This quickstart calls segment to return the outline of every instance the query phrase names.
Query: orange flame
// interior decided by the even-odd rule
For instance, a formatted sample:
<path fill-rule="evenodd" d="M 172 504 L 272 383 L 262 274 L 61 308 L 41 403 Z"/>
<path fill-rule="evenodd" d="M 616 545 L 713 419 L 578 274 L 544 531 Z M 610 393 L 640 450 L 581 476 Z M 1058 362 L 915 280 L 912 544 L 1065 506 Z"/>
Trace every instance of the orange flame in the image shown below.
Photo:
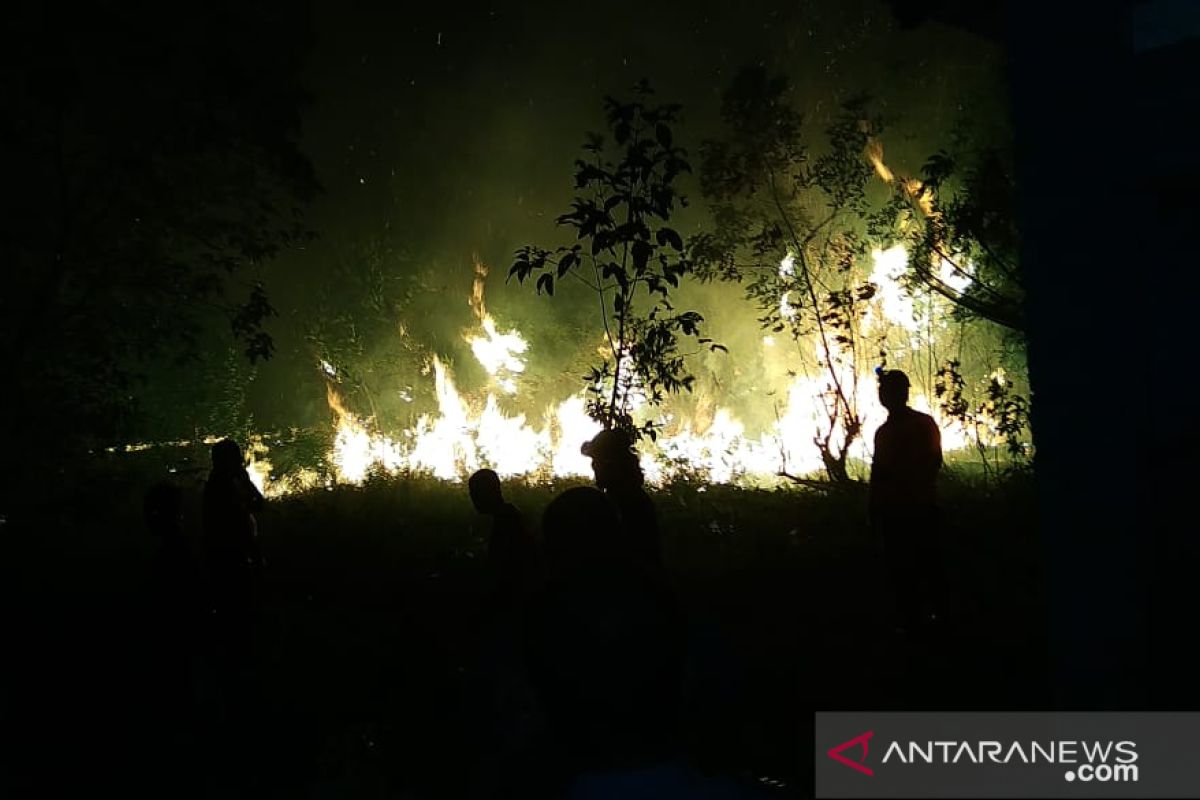
<path fill-rule="evenodd" d="M 933 199 L 932 194 L 923 184 L 920 180 L 913 178 L 902 178 L 899 183 L 909 197 L 927 218 L 933 215 Z M 878 176 L 886 183 L 891 184 L 896 181 L 896 175 L 886 164 L 883 159 L 883 149 L 882 142 L 876 138 L 870 138 L 867 143 L 865 155 L 872 164 Z"/>

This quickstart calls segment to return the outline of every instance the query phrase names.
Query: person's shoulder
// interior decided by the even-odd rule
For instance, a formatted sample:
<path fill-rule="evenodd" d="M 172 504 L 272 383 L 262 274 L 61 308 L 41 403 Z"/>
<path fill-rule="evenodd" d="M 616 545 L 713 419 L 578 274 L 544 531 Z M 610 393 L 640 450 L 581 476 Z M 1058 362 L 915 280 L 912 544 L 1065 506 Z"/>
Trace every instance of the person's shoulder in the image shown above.
<path fill-rule="evenodd" d="M 907 416 L 911 424 L 918 424 L 923 426 L 936 428 L 937 424 L 933 417 L 929 414 L 909 407 L 907 411 Z"/>
<path fill-rule="evenodd" d="M 520 509 L 513 503 L 505 501 L 497 513 L 497 518 L 511 524 L 519 525 L 523 523 L 524 516 Z"/>
<path fill-rule="evenodd" d="M 652 497 L 644 487 L 637 487 L 636 500 L 637 505 L 641 508 L 643 512 L 652 518 L 656 515 L 657 511 L 656 505 Z"/>
<path fill-rule="evenodd" d="M 936 420 L 929 414 L 922 413 L 923 421 L 931 433 L 935 433 L 940 435 L 940 428 Z"/>

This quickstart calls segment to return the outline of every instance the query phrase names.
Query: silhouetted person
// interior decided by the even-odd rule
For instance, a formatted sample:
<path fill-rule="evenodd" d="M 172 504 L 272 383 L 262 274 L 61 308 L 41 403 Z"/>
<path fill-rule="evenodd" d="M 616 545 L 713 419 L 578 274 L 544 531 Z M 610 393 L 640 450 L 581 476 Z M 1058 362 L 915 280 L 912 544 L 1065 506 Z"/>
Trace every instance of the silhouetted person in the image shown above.
<path fill-rule="evenodd" d="M 212 468 L 204 487 L 203 504 L 203 522 L 206 556 L 218 632 L 226 646 L 238 649 L 249 647 L 255 609 L 257 575 L 261 562 L 257 541 L 257 525 L 255 514 L 263 505 L 263 497 L 250 479 L 239 447 L 236 442 L 226 439 L 215 443 L 211 448 Z"/>
<path fill-rule="evenodd" d="M 530 533 L 518 508 L 504 499 L 499 476 L 491 469 L 481 469 L 470 476 L 467 488 L 476 511 L 491 518 L 486 560 L 488 585 L 476 635 L 476 653 L 464 685 L 464 727 L 471 749 L 469 758 L 473 765 L 469 796 L 500 797 L 525 795 L 527 776 L 537 772 L 526 762 L 536 747 L 532 744 L 540 733 L 536 717 L 536 704 L 524 656 L 524 619 L 529 603 L 541 585 L 541 560 L 538 544 Z"/>
<path fill-rule="evenodd" d="M 631 551 L 651 565 L 661 566 L 661 545 L 656 510 L 652 500 L 644 489 L 644 478 L 631 437 L 621 430 L 604 430 L 581 447 L 581 452 L 591 458 L 595 482 L 615 506 L 621 522 L 619 529 Z"/>
<path fill-rule="evenodd" d="M 888 420 L 876 431 L 870 483 L 870 514 L 873 528 L 882 539 L 890 578 L 896 600 L 900 627 L 905 628 L 936 618 L 940 587 L 940 516 L 936 499 L 936 479 L 943 462 L 940 432 L 932 417 L 908 407 L 910 381 L 902 371 L 882 371 L 879 380 L 879 399 L 889 413 Z"/>
<path fill-rule="evenodd" d="M 261 559 L 257 542 L 257 523 L 255 514 L 263 505 L 263 497 L 251 481 L 239 445 L 226 438 L 211 447 L 212 467 L 203 492 L 203 526 L 208 576 L 211 591 L 215 665 L 223 703 L 221 728 L 211 743 L 217 769 L 227 772 L 231 780 L 243 780 L 258 768 L 260 703 L 257 683 L 255 637 L 257 617 L 258 583 Z"/>
<path fill-rule="evenodd" d="M 492 521 L 487 550 L 487 564 L 489 576 L 490 601 L 509 609 L 522 602 L 535 587 L 538 578 L 539 558 L 537 544 L 526 528 L 522 514 L 518 508 L 504 499 L 499 477 L 492 469 L 481 469 L 472 474 L 468 482 L 468 489 L 473 504 L 478 512 L 491 517 Z"/>
<path fill-rule="evenodd" d="M 531 614 L 528 630 L 529 671 L 541 698 L 555 742 L 561 747 L 565 772 L 574 793 L 605 777 L 658 774 L 676 764 L 681 749 L 679 723 L 685 653 L 685 636 L 682 615 L 654 569 L 635 557 L 613 531 L 622 524 L 616 509 L 602 493 L 587 486 L 566 490 L 547 507 L 542 522 L 548 582 Z"/>

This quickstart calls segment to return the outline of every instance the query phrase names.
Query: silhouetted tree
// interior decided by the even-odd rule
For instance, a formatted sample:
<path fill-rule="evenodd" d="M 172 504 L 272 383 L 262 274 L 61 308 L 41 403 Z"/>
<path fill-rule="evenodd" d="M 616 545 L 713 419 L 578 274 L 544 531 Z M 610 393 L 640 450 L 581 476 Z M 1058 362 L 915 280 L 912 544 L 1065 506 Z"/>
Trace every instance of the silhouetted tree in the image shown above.
<path fill-rule="evenodd" d="M 250 360 L 270 357 L 274 345 L 262 324 L 275 313 L 253 268 L 307 235 L 300 210 L 317 189 L 310 164 L 297 145 L 302 93 L 297 78 L 305 39 L 304 18 L 285 4 L 205 3 L 180 6 L 135 2 L 85 4 L 41 3 L 14 9 L 8 18 L 9 39 L 0 62 L 0 86 L 6 99 L 0 138 L 6 158 L 4 204 L 0 219 L 6 285 L 0 295 L 0 338 L 18 412 L 7 414 L 9 443 L 29 442 L 31 433 L 44 442 L 77 450 L 124 434 L 136 417 L 137 381 L 160 359 L 192 358 L 210 319 L 223 317 Z"/>
<path fill-rule="evenodd" d="M 954 420 L 970 435 L 986 477 L 993 472 L 1002 472 L 1005 466 L 999 456 L 999 448 L 1002 443 L 1010 469 L 1022 469 L 1031 465 L 1032 447 L 1029 441 L 1030 405 L 1028 398 L 1016 390 L 1001 370 L 995 370 L 987 377 L 979 397 L 972 395 L 961 372 L 961 363 L 955 359 L 948 359 L 939 367 L 934 384 L 934 395 L 944 416 Z"/>
<path fill-rule="evenodd" d="M 863 219 L 868 209 L 866 190 L 873 170 L 863 153 L 869 140 L 879 132 L 880 122 L 867 116 L 861 101 L 850 103 L 828 128 L 825 150 L 814 156 L 805 140 L 801 114 L 787 103 L 787 78 L 769 76 L 763 68 L 743 69 L 723 98 L 722 115 L 728 138 L 704 143 L 701 185 L 716 222 L 711 231 L 695 239 L 691 251 L 701 277 L 739 282 L 763 312 L 758 322 L 773 333 L 787 332 L 795 342 L 815 334 L 816 352 L 799 355 L 814 360 L 827 382 L 822 398 L 827 423 L 814 439 L 830 479 L 848 483 L 847 458 L 851 444 L 862 435 L 857 396 L 861 359 L 867 357 L 857 326 L 877 288 L 862 278 L 858 266 L 869 252 Z"/>
<path fill-rule="evenodd" d="M 366 409 L 377 425 L 412 425 L 416 417 L 412 401 L 422 370 L 428 366 L 428 350 L 408 334 L 412 326 L 428 322 L 419 315 L 441 308 L 440 304 L 425 301 L 442 293 L 443 287 L 431 283 L 427 272 L 414 269 L 406 252 L 393 249 L 383 239 L 375 239 L 335 253 L 321 291 L 318 311 L 305 321 L 305 338 L 312 354 L 313 368 L 319 368 L 352 407 Z"/>
<path fill-rule="evenodd" d="M 605 100 L 606 117 L 615 149 L 598 134 L 589 134 L 584 149 L 588 156 L 576 161 L 575 183 L 580 192 L 573 201 L 571 210 L 556 219 L 559 225 L 575 229 L 577 242 L 550 250 L 531 245 L 519 248 L 509 274 L 522 282 L 536 274 L 536 290 L 553 296 L 556 281 L 569 275 L 597 294 L 610 354 L 584 378 L 591 396 L 588 413 L 608 429 L 620 428 L 637 435 L 655 436 L 653 419 L 637 426 L 631 413 L 634 396 L 640 391 L 652 406 L 661 403 L 667 393 L 691 390 L 694 380 L 679 349 L 680 336 L 696 338 L 697 344 L 723 350 L 722 346 L 699 336 L 702 315 L 694 311 L 677 311 L 670 301 L 671 291 L 694 270 L 680 234 L 668 224 L 675 209 L 688 203 L 675 186 L 680 174 L 691 171 L 684 149 L 675 145 L 672 129 L 681 107 L 674 104 L 650 105 L 651 88 L 644 81 L 636 88 L 636 100 L 625 104 L 610 97 Z"/>
<path fill-rule="evenodd" d="M 1016 192 L 1012 167 L 1004 151 L 996 147 L 975 147 L 960 141 L 950 150 L 940 150 L 926 161 L 919 179 L 895 181 L 892 199 L 868 221 L 875 237 L 902 242 L 909 254 L 908 275 L 910 282 L 923 286 L 952 301 L 961 318 L 987 320 L 1019 333 L 1024 330 L 1023 307 L 1025 295 L 1019 260 L 1020 238 L 1016 222 Z"/>

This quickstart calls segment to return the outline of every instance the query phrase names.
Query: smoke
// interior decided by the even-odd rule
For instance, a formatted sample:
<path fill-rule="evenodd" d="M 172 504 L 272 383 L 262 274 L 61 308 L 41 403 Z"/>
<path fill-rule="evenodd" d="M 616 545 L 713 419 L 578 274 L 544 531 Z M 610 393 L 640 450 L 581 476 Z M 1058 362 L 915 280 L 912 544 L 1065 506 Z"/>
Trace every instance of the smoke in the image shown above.
<path fill-rule="evenodd" d="M 331 418 L 319 358 L 329 358 L 346 377 L 337 387 L 353 412 L 399 430 L 437 407 L 432 359 L 439 358 L 464 396 L 483 396 L 494 382 L 463 336 L 480 324 L 470 302 L 477 260 L 487 266 L 486 307 L 500 332 L 517 330 L 527 343 L 519 396 L 497 391 L 496 401 L 503 412 L 534 415 L 582 388 L 582 375 L 597 356 L 601 327 L 595 295 L 563 283 L 551 300 L 506 279 L 514 249 L 528 243 L 550 246 L 567 240 L 553 222 L 573 197 L 571 173 L 586 131 L 603 129 L 601 99 L 605 93 L 623 94 L 640 77 L 650 77 L 661 99 L 682 102 L 685 116 L 675 135 L 697 159 L 700 141 L 718 134 L 719 95 L 739 66 L 759 61 L 792 74 L 814 135 L 836 110 L 839 98 L 873 88 L 899 126 L 889 157 L 913 173 L 914 155 L 930 151 L 951 126 L 955 97 L 999 78 L 996 58 L 965 34 L 943 31 L 898 32 L 884 8 L 875 3 L 819 3 L 787 11 L 767 2 L 685 14 L 644 4 L 612 7 L 586 21 L 562 3 L 516 10 L 430 8 L 358 15 L 340 5 L 316 6 L 311 74 L 315 102 L 306 121 L 306 146 L 326 190 L 312 217 L 319 239 L 269 265 L 265 276 L 281 315 L 274 329 L 279 355 L 258 373 L 248 400 L 261 427 L 327 426 Z M 675 303 L 705 315 L 705 335 L 729 347 L 729 354 L 702 352 L 692 360 L 696 392 L 669 400 L 667 412 L 705 425 L 719 404 L 734 407 L 750 432 L 775 423 L 777 401 L 785 402 L 790 370 L 802 370 L 809 360 L 783 335 L 766 345 L 753 308 L 736 287 L 684 285 Z M 694 181 L 685 187 L 693 203 L 674 223 L 686 236 L 706 224 L 703 204 Z M 333 341 L 338 352 L 317 352 Z"/>

